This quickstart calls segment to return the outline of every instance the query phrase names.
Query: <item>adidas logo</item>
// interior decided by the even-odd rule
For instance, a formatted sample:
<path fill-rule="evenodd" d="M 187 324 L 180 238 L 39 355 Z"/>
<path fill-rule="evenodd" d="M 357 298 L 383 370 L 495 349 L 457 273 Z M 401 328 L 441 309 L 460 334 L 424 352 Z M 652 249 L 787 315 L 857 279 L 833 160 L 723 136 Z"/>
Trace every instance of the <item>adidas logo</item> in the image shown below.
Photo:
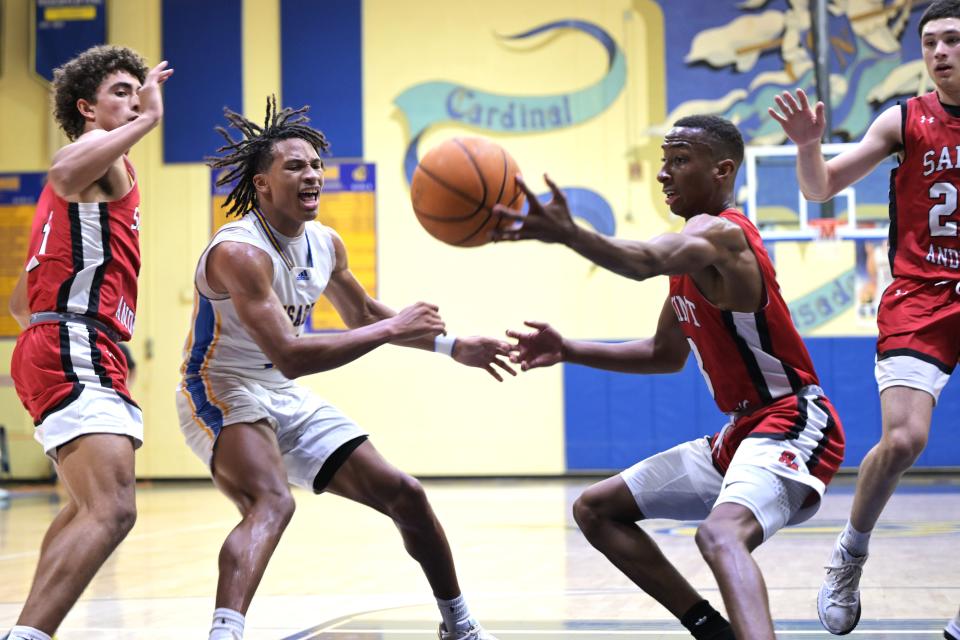
<path fill-rule="evenodd" d="M 304 270 L 302 270 L 296 277 L 297 282 L 298 281 L 305 281 L 310 280 L 310 275 L 308 271 Z"/>

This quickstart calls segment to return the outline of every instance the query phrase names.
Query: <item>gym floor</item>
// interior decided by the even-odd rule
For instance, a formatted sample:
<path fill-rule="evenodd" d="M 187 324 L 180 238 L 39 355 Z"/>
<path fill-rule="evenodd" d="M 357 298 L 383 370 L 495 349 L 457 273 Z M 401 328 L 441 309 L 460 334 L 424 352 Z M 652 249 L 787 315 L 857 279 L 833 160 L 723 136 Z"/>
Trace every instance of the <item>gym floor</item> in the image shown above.
<path fill-rule="evenodd" d="M 690 637 L 665 610 L 636 588 L 584 540 L 570 516 L 572 502 L 592 479 L 423 481 L 451 542 L 463 591 L 475 616 L 501 640 L 543 640 Z M 317 496 L 296 490 L 297 512 L 269 567 L 247 617 L 246 640 L 363 640 L 435 637 L 439 616 L 420 567 L 405 554 L 399 535 L 386 517 L 331 495 Z M 142 484 L 138 488 L 138 521 L 134 530 L 100 571 L 58 632 L 58 640 L 162 640 L 206 637 L 213 606 L 220 543 L 239 518 L 235 510 L 207 481 Z M 920 476 L 907 479 L 892 500 L 874 537 L 862 584 L 864 613 L 854 638 L 935 639 L 960 604 L 957 552 L 960 535 L 960 477 Z M 853 496 L 853 478 L 843 477 L 834 482 L 818 515 L 803 525 L 781 531 L 754 553 L 766 578 L 779 638 L 829 638 L 817 621 L 816 594 L 833 541 L 845 521 Z M 55 486 L 6 487 L 10 495 L 0 501 L 0 630 L 13 624 L 28 590 L 43 533 L 62 503 Z M 644 525 L 679 569 L 719 609 L 722 605 L 714 580 L 694 545 L 695 524 L 651 520 Z"/>

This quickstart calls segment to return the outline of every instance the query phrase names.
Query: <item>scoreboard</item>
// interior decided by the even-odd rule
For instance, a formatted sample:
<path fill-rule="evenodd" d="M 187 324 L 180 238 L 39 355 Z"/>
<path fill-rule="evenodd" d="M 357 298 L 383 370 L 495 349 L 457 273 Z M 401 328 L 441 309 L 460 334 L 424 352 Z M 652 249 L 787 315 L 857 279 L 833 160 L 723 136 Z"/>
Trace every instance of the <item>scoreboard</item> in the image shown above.
<path fill-rule="evenodd" d="M 42 173 L 0 174 L 0 338 L 15 338 L 21 329 L 7 311 L 11 294 L 26 265 L 31 225 L 36 205 L 43 187 L 46 174 Z"/>

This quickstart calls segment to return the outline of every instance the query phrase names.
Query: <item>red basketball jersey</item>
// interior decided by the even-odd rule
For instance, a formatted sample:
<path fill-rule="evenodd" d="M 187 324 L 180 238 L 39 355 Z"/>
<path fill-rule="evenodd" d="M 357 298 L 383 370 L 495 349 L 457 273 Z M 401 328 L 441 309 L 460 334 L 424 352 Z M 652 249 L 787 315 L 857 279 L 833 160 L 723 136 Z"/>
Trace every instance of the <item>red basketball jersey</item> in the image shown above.
<path fill-rule="evenodd" d="M 725 413 L 743 412 L 767 405 L 779 398 L 796 393 L 806 386 L 819 383 L 807 350 L 793 323 L 789 310 L 780 293 L 774 268 L 755 226 L 737 210 L 729 209 L 718 215 L 740 226 L 757 260 L 763 280 L 765 303 L 758 312 L 735 312 L 718 309 L 702 295 L 692 277 L 688 275 L 670 276 L 670 299 L 682 330 L 699 365 L 704 378 L 720 410 Z"/>
<path fill-rule="evenodd" d="M 140 267 L 139 232 L 140 222 L 140 196 L 132 165 L 124 158 L 127 169 L 133 181 L 132 187 L 119 200 L 97 203 L 71 203 L 58 196 L 48 182 L 41 193 L 33 221 L 26 267 L 29 308 L 31 313 L 50 311 L 77 313 L 97 319 L 116 331 L 122 340 L 128 340 L 133 332 L 137 297 L 137 278 Z"/>
<path fill-rule="evenodd" d="M 960 240 L 958 236 L 960 173 L 960 118 L 953 118 L 943 109 L 935 92 L 907 100 L 903 113 L 902 129 L 904 146 L 902 163 L 892 172 L 890 208 L 890 263 L 894 276 L 922 279 L 960 279 Z"/>

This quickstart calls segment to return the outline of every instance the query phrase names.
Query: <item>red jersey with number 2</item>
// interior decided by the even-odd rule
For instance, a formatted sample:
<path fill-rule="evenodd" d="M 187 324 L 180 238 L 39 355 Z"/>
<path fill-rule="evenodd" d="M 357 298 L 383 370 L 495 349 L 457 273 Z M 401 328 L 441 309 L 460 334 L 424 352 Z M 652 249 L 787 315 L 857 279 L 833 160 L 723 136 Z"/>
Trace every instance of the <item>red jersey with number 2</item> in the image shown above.
<path fill-rule="evenodd" d="M 908 100 L 903 110 L 903 160 L 893 172 L 890 208 L 890 261 L 893 276 L 920 279 L 960 279 L 960 235 L 957 230 L 960 219 L 958 192 L 960 185 L 960 118 L 951 117 L 941 106 L 936 91 Z"/>
<path fill-rule="evenodd" d="M 140 267 L 139 231 L 140 223 L 140 195 L 132 165 L 124 158 L 132 184 L 127 192 L 115 201 L 94 203 L 72 203 L 58 196 L 48 182 L 41 193 L 32 225 L 26 269 L 28 273 L 27 290 L 30 312 L 54 311 L 81 314 L 98 320 L 115 330 L 122 340 L 129 340 L 134 329 L 137 294 L 137 279 Z"/>

